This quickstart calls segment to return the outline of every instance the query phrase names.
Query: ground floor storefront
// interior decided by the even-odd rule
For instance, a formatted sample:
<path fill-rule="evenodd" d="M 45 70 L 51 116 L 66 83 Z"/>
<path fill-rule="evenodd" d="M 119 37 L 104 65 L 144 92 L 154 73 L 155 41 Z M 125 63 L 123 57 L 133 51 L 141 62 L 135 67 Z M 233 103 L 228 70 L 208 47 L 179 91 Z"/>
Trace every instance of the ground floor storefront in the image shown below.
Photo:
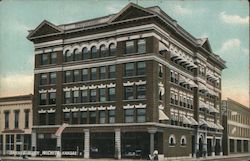
<path fill-rule="evenodd" d="M 228 144 L 229 155 L 230 154 L 245 153 L 249 153 L 250 151 L 250 139 L 238 138 L 229 137 Z"/>

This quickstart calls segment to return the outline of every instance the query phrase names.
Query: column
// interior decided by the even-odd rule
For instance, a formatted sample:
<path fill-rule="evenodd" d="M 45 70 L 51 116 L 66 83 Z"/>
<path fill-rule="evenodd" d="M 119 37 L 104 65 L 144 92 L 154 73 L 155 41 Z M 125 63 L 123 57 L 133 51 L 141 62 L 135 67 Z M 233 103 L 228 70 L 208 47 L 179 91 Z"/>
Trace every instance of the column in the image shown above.
<path fill-rule="evenodd" d="M 89 158 L 90 148 L 90 134 L 89 129 L 85 129 L 84 132 L 84 158 L 87 159 Z"/>
<path fill-rule="evenodd" d="M 237 153 L 237 139 L 234 139 L 234 153 Z"/>
<path fill-rule="evenodd" d="M 61 135 L 56 137 L 57 141 L 56 139 L 57 143 L 56 144 L 57 146 L 57 150 L 56 157 L 59 158 L 61 157 Z"/>
<path fill-rule="evenodd" d="M 150 155 L 153 156 L 154 150 L 154 134 L 156 133 L 157 129 L 155 128 L 150 128 L 149 127 L 148 132 L 150 135 Z"/>
<path fill-rule="evenodd" d="M 203 153 L 204 154 L 204 157 L 207 157 L 207 133 L 204 134 L 204 143 L 203 143 L 203 150 L 204 150 L 204 153 Z M 204 154 L 205 153 L 205 154 Z"/>
<path fill-rule="evenodd" d="M 17 143 L 17 134 L 13 134 L 14 136 L 14 151 L 13 149 L 14 153 L 14 156 L 16 156 L 17 148 L 16 149 Z M 12 150 L 11 149 L 11 151 L 12 151 Z"/>
<path fill-rule="evenodd" d="M 194 142 L 195 146 L 194 144 L 194 150 L 193 157 L 197 157 L 197 153 L 199 148 L 199 143 L 198 130 L 196 129 L 195 139 L 194 137 L 195 141 Z"/>
<path fill-rule="evenodd" d="M 212 141 L 211 145 L 212 143 L 212 156 L 215 156 L 215 149 L 216 139 L 217 138 L 213 137 Z"/>
<path fill-rule="evenodd" d="M 117 159 L 121 159 L 121 130 L 119 129 L 115 129 L 115 158 Z"/>
<path fill-rule="evenodd" d="M 37 141 L 36 136 L 37 138 L 36 134 L 37 136 L 36 131 L 33 130 L 31 134 L 31 141 L 32 153 L 32 157 L 35 157 L 36 155 L 37 146 L 37 142 L 35 141 Z"/>
<path fill-rule="evenodd" d="M 22 153 L 24 150 L 24 134 L 21 134 L 21 148 L 20 146 Z"/>
<path fill-rule="evenodd" d="M 3 134 L 3 155 L 6 155 L 6 134 Z"/>
<path fill-rule="evenodd" d="M 222 136 L 220 139 L 220 156 L 224 155 L 223 154 L 222 145 Z"/>
<path fill-rule="evenodd" d="M 241 140 L 241 152 L 244 153 L 244 140 Z"/>

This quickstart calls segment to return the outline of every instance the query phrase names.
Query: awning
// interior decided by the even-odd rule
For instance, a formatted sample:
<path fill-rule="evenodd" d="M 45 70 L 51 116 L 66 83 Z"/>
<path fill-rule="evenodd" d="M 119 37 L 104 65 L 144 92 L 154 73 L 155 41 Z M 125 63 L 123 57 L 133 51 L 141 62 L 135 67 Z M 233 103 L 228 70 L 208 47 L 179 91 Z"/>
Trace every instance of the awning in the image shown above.
<path fill-rule="evenodd" d="M 189 82 L 188 82 L 191 88 L 195 87 L 199 87 L 198 86 L 193 80 L 189 80 Z"/>
<path fill-rule="evenodd" d="M 212 122 L 208 121 L 207 124 L 208 122 L 208 127 L 216 129 L 218 128 L 216 124 Z"/>
<path fill-rule="evenodd" d="M 179 55 L 173 51 L 170 51 L 170 57 L 173 58 L 177 58 Z"/>
<path fill-rule="evenodd" d="M 192 124 L 192 123 L 187 117 L 183 115 L 182 117 L 184 125 L 185 124 L 193 125 Z"/>
<path fill-rule="evenodd" d="M 223 126 L 217 123 L 218 124 L 216 124 L 219 130 L 223 130 L 225 128 Z"/>
<path fill-rule="evenodd" d="M 161 42 L 159 42 L 159 51 L 167 51 L 169 49 L 165 46 L 166 45 Z"/>
<path fill-rule="evenodd" d="M 205 125 L 203 126 L 209 126 L 209 125 L 204 119 L 200 119 L 199 121 L 199 125 L 201 126 Z"/>
<path fill-rule="evenodd" d="M 205 103 L 201 101 L 199 101 L 199 108 L 202 108 L 209 109 L 209 108 L 206 103 Z"/>
<path fill-rule="evenodd" d="M 212 113 L 219 113 L 219 111 L 212 106 L 211 107 L 210 105 L 208 110 Z"/>
<path fill-rule="evenodd" d="M 192 117 L 190 117 L 189 120 L 191 121 L 191 125 L 198 125 L 198 122 Z"/>
<path fill-rule="evenodd" d="M 169 119 L 165 113 L 164 114 L 163 110 L 159 109 L 159 120 L 169 120 Z"/>
<path fill-rule="evenodd" d="M 198 85 L 199 90 L 207 91 L 207 88 L 204 84 L 200 83 L 199 82 L 199 87 Z"/>
<path fill-rule="evenodd" d="M 187 81 L 185 77 L 181 75 L 179 75 L 179 83 L 186 83 Z"/>

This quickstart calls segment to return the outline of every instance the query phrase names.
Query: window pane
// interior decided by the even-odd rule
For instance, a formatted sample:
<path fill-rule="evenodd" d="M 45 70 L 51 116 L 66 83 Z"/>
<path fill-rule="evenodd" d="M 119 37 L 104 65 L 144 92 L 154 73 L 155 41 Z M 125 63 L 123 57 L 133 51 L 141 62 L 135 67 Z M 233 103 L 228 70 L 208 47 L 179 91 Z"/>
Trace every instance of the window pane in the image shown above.
<path fill-rule="evenodd" d="M 116 97 L 115 88 L 109 88 L 108 91 L 108 97 L 109 101 L 115 101 Z"/>
<path fill-rule="evenodd" d="M 96 102 L 96 89 L 91 89 L 90 92 L 90 102 Z"/>
<path fill-rule="evenodd" d="M 115 44 L 111 43 L 113 44 L 110 44 L 109 49 L 109 54 L 110 56 L 114 56 L 116 52 L 116 48 Z"/>
<path fill-rule="evenodd" d="M 9 112 L 5 112 L 5 129 L 8 129 L 9 127 Z"/>
<path fill-rule="evenodd" d="M 56 73 L 50 73 L 50 84 L 56 84 Z"/>
<path fill-rule="evenodd" d="M 64 91 L 64 103 L 67 104 L 71 103 L 71 92 L 70 91 L 66 91 L 65 93 Z"/>
<path fill-rule="evenodd" d="M 108 111 L 109 119 L 109 123 L 115 123 L 115 110 L 110 110 Z"/>
<path fill-rule="evenodd" d="M 41 65 L 45 65 L 48 64 L 48 54 L 45 53 L 41 55 Z"/>
<path fill-rule="evenodd" d="M 106 89 L 104 88 L 100 89 L 99 90 L 99 101 L 101 102 L 105 102 L 106 100 Z"/>
<path fill-rule="evenodd" d="M 96 111 L 91 111 L 89 112 L 90 114 L 89 123 L 91 124 L 95 124 L 96 122 Z"/>
<path fill-rule="evenodd" d="M 91 68 L 91 80 L 96 80 L 97 78 L 97 68 Z"/>
<path fill-rule="evenodd" d="M 137 99 L 145 99 L 146 97 L 146 89 L 145 85 L 139 85 L 141 86 L 137 86 Z"/>
<path fill-rule="evenodd" d="M 105 124 L 105 120 L 106 114 L 105 116 L 105 111 L 99 111 L 99 123 L 103 124 L 104 122 Z"/>
<path fill-rule="evenodd" d="M 55 125 L 55 113 L 48 113 L 48 124 L 51 125 Z"/>
<path fill-rule="evenodd" d="M 135 50 L 134 41 L 127 41 L 126 44 L 126 54 L 133 53 L 137 52 Z"/>
<path fill-rule="evenodd" d="M 82 93 L 82 101 L 83 103 L 88 102 L 88 91 L 87 90 L 83 90 Z"/>
<path fill-rule="evenodd" d="M 88 50 L 85 46 L 85 48 L 83 48 L 82 53 L 83 60 L 89 59 L 89 57 L 90 59 Z"/>
<path fill-rule="evenodd" d="M 72 116 L 71 114 L 72 118 L 72 124 L 78 124 L 78 112 L 72 112 Z"/>
<path fill-rule="evenodd" d="M 81 60 L 81 54 L 79 50 L 77 49 L 75 49 L 74 52 L 74 60 L 77 60 L 75 61 L 80 60 Z"/>
<path fill-rule="evenodd" d="M 47 94 L 45 93 L 41 93 L 40 96 L 40 105 L 46 105 L 47 103 Z"/>
<path fill-rule="evenodd" d="M 14 126 L 16 129 L 19 128 L 19 111 L 15 111 L 15 115 Z"/>
<path fill-rule="evenodd" d="M 145 39 L 141 39 L 139 40 L 138 41 L 138 53 L 145 53 L 146 51 L 146 43 Z"/>
<path fill-rule="evenodd" d="M 73 94 L 73 102 L 76 103 L 80 103 L 81 102 L 80 93 L 79 91 L 74 91 Z"/>
<path fill-rule="evenodd" d="M 146 110 L 144 109 L 137 109 L 137 122 L 145 122 L 146 120 Z"/>
<path fill-rule="evenodd" d="M 82 124 L 86 124 L 87 122 L 87 111 L 83 111 L 85 112 L 81 112 L 80 123 Z"/>
<path fill-rule="evenodd" d="M 91 48 L 91 58 L 97 58 L 98 57 L 97 48 L 95 46 Z"/>
<path fill-rule="evenodd" d="M 82 81 L 81 80 L 81 75 L 80 70 L 74 70 L 74 82 Z"/>
<path fill-rule="evenodd" d="M 99 73 L 100 71 L 99 78 L 100 79 L 105 79 L 106 77 L 106 67 L 100 67 Z"/>
<path fill-rule="evenodd" d="M 64 56 L 65 58 L 65 62 L 73 61 L 73 55 L 69 50 L 67 51 L 66 52 Z"/>
<path fill-rule="evenodd" d="M 145 74 L 146 68 L 145 70 L 146 66 L 145 62 L 138 62 L 137 65 L 137 74 L 140 75 L 145 75 Z"/>
<path fill-rule="evenodd" d="M 126 109 L 125 112 L 125 123 L 129 123 L 134 122 L 134 109 Z"/>
<path fill-rule="evenodd" d="M 134 99 L 133 92 L 133 87 L 131 86 L 127 87 L 125 87 L 125 100 L 129 100 Z"/>
<path fill-rule="evenodd" d="M 110 67 L 109 65 L 109 78 L 115 78 L 115 77 L 116 73 L 115 75 L 116 70 L 115 65 L 111 65 Z"/>
<path fill-rule="evenodd" d="M 70 123 L 70 112 L 64 112 L 64 123 Z"/>
<path fill-rule="evenodd" d="M 101 45 L 100 48 L 100 57 L 107 57 L 108 56 L 108 52 L 105 46 L 106 45 Z"/>
<path fill-rule="evenodd" d="M 51 52 L 51 64 L 56 64 L 57 62 L 57 53 L 53 52 L 52 54 Z"/>
<path fill-rule="evenodd" d="M 56 104 L 56 93 L 54 92 L 50 93 L 49 94 L 49 104 Z"/>
<path fill-rule="evenodd" d="M 126 64 L 125 65 L 125 76 L 134 76 L 134 63 L 128 63 Z"/>
<path fill-rule="evenodd" d="M 41 79 L 40 84 L 41 85 L 46 85 L 47 83 L 47 74 L 41 74 L 40 77 L 40 81 Z"/>
<path fill-rule="evenodd" d="M 82 75 L 83 79 L 82 77 L 83 81 L 85 81 L 89 80 L 88 75 L 88 69 L 83 69 L 82 71 Z"/>
<path fill-rule="evenodd" d="M 73 82 L 73 78 L 72 71 L 65 71 L 64 75 L 65 73 L 65 83 Z"/>
<path fill-rule="evenodd" d="M 46 125 L 46 113 L 40 113 L 39 116 L 39 124 L 42 125 Z"/>

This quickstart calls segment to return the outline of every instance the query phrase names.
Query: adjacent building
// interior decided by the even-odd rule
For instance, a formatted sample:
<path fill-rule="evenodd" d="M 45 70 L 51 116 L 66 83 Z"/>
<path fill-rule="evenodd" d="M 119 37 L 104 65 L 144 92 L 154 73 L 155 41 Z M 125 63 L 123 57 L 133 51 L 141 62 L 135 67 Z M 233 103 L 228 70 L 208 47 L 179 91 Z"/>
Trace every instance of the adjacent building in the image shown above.
<path fill-rule="evenodd" d="M 249 153 L 250 151 L 250 109 L 247 107 L 231 99 L 227 99 L 222 101 L 223 117 L 224 136 L 223 143 L 223 152 L 228 155 L 244 153 Z"/>
<path fill-rule="evenodd" d="M 180 26 L 170 17 L 157 6 L 146 8 L 130 3 L 116 14 L 78 22 L 60 25 L 56 25 L 45 20 L 36 28 L 30 32 L 27 38 L 34 44 L 35 65 L 34 74 L 34 91 L 33 116 L 32 146 L 34 151 L 39 151 L 42 156 L 48 155 L 61 157 L 72 156 L 90 158 L 110 157 L 114 158 L 146 158 L 157 149 L 161 157 L 169 158 L 174 157 L 188 157 L 222 155 L 222 140 L 223 128 L 221 124 L 221 73 L 225 67 L 225 61 L 213 52 L 207 38 L 195 38 Z"/>
<path fill-rule="evenodd" d="M 31 150 L 31 140 L 32 116 L 32 95 L 23 95 L 19 96 L 7 97 L 0 98 L 0 155 L 9 155 L 14 156 L 21 155 L 22 152 Z"/>

